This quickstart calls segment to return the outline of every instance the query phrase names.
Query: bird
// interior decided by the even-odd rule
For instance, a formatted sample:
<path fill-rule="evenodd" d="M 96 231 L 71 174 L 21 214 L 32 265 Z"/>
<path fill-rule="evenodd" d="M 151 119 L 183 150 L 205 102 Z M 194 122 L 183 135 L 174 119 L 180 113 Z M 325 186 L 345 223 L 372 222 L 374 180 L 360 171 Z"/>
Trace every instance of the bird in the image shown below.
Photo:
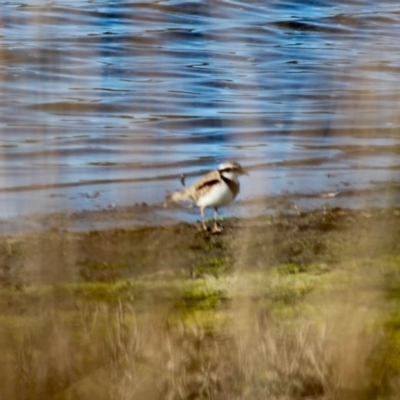
<path fill-rule="evenodd" d="M 218 208 L 230 204 L 236 197 L 240 190 L 239 175 L 249 175 L 247 171 L 237 162 L 226 161 L 220 164 L 217 169 L 209 172 L 194 183 L 182 190 L 176 191 L 167 197 L 174 202 L 185 201 L 190 201 L 196 204 L 200 208 L 203 230 L 209 231 L 205 219 L 205 211 L 206 207 L 214 207 L 214 225 L 210 232 L 219 234 L 222 230 L 218 223 Z"/>

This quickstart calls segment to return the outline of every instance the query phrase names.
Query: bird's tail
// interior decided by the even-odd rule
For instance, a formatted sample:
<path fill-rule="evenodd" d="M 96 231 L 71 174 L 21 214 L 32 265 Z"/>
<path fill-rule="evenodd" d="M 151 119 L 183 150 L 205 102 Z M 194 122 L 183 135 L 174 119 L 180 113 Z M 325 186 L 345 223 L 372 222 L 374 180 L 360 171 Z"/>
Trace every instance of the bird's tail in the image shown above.
<path fill-rule="evenodd" d="M 182 190 L 174 192 L 167 196 L 168 200 L 170 200 L 174 202 L 177 202 L 190 200 L 190 199 L 187 195 L 187 194 L 186 190 Z"/>

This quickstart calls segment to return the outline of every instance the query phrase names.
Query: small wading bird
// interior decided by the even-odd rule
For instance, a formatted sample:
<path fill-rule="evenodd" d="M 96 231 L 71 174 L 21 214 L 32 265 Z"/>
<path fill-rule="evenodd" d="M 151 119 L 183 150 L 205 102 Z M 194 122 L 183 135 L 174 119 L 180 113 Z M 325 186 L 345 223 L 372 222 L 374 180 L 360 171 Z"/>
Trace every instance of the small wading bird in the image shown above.
<path fill-rule="evenodd" d="M 200 207 L 203 229 L 208 230 L 205 220 L 205 211 L 206 207 L 213 207 L 215 211 L 214 216 L 214 226 L 211 232 L 216 233 L 223 231 L 218 224 L 218 208 L 230 204 L 235 198 L 240 190 L 239 175 L 248 175 L 247 171 L 242 168 L 241 165 L 235 162 L 225 162 L 219 165 L 218 169 L 210 172 L 205 175 L 193 184 L 185 189 L 175 192 L 168 196 L 171 200 L 176 202 L 183 201 L 191 201 Z"/>

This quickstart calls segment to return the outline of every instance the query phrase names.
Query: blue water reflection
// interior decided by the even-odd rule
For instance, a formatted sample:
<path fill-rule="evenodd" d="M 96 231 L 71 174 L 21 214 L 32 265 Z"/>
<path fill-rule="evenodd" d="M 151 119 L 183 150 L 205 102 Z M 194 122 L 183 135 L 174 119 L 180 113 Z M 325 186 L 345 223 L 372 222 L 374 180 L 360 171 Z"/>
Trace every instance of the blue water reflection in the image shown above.
<path fill-rule="evenodd" d="M 166 192 L 179 187 L 179 176 L 183 171 L 193 179 L 225 159 L 236 159 L 251 169 L 251 178 L 243 183 L 242 200 L 264 199 L 289 193 L 295 199 L 312 195 L 318 198 L 322 192 L 380 188 L 380 184 L 399 185 L 398 155 L 400 116 L 398 112 L 399 95 L 398 40 L 395 27 L 400 17 L 399 6 L 391 1 L 374 2 L 366 1 L 220 1 L 99 2 L 95 2 L 3 4 L 0 22 L 2 28 L 0 80 L 0 177 L 1 217 L 21 213 L 93 208 L 138 203 L 161 204 Z"/>

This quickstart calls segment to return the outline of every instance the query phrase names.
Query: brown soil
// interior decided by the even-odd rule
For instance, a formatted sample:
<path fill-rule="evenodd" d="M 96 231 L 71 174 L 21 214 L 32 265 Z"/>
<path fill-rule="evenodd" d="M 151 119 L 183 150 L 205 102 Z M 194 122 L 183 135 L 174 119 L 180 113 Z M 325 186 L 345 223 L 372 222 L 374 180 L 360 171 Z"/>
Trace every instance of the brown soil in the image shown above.
<path fill-rule="evenodd" d="M 239 220 L 231 219 L 223 223 L 224 231 L 217 235 L 202 231 L 198 225 L 182 223 L 164 226 L 101 230 L 85 232 L 75 232 L 52 230 L 1 237 L 0 244 L 1 281 L 5 286 L 21 286 L 36 283 L 83 280 L 108 281 L 121 278 L 157 274 L 191 276 L 210 272 L 202 269 L 203 265 L 215 265 L 210 271 L 215 274 L 236 269 L 256 269 L 284 263 L 292 263 L 300 266 L 312 263 L 324 263 L 332 265 L 350 257 L 373 257 L 387 254 L 400 253 L 400 209 L 380 209 L 356 211 L 340 209 L 314 211 L 297 215 L 281 215 Z"/>

